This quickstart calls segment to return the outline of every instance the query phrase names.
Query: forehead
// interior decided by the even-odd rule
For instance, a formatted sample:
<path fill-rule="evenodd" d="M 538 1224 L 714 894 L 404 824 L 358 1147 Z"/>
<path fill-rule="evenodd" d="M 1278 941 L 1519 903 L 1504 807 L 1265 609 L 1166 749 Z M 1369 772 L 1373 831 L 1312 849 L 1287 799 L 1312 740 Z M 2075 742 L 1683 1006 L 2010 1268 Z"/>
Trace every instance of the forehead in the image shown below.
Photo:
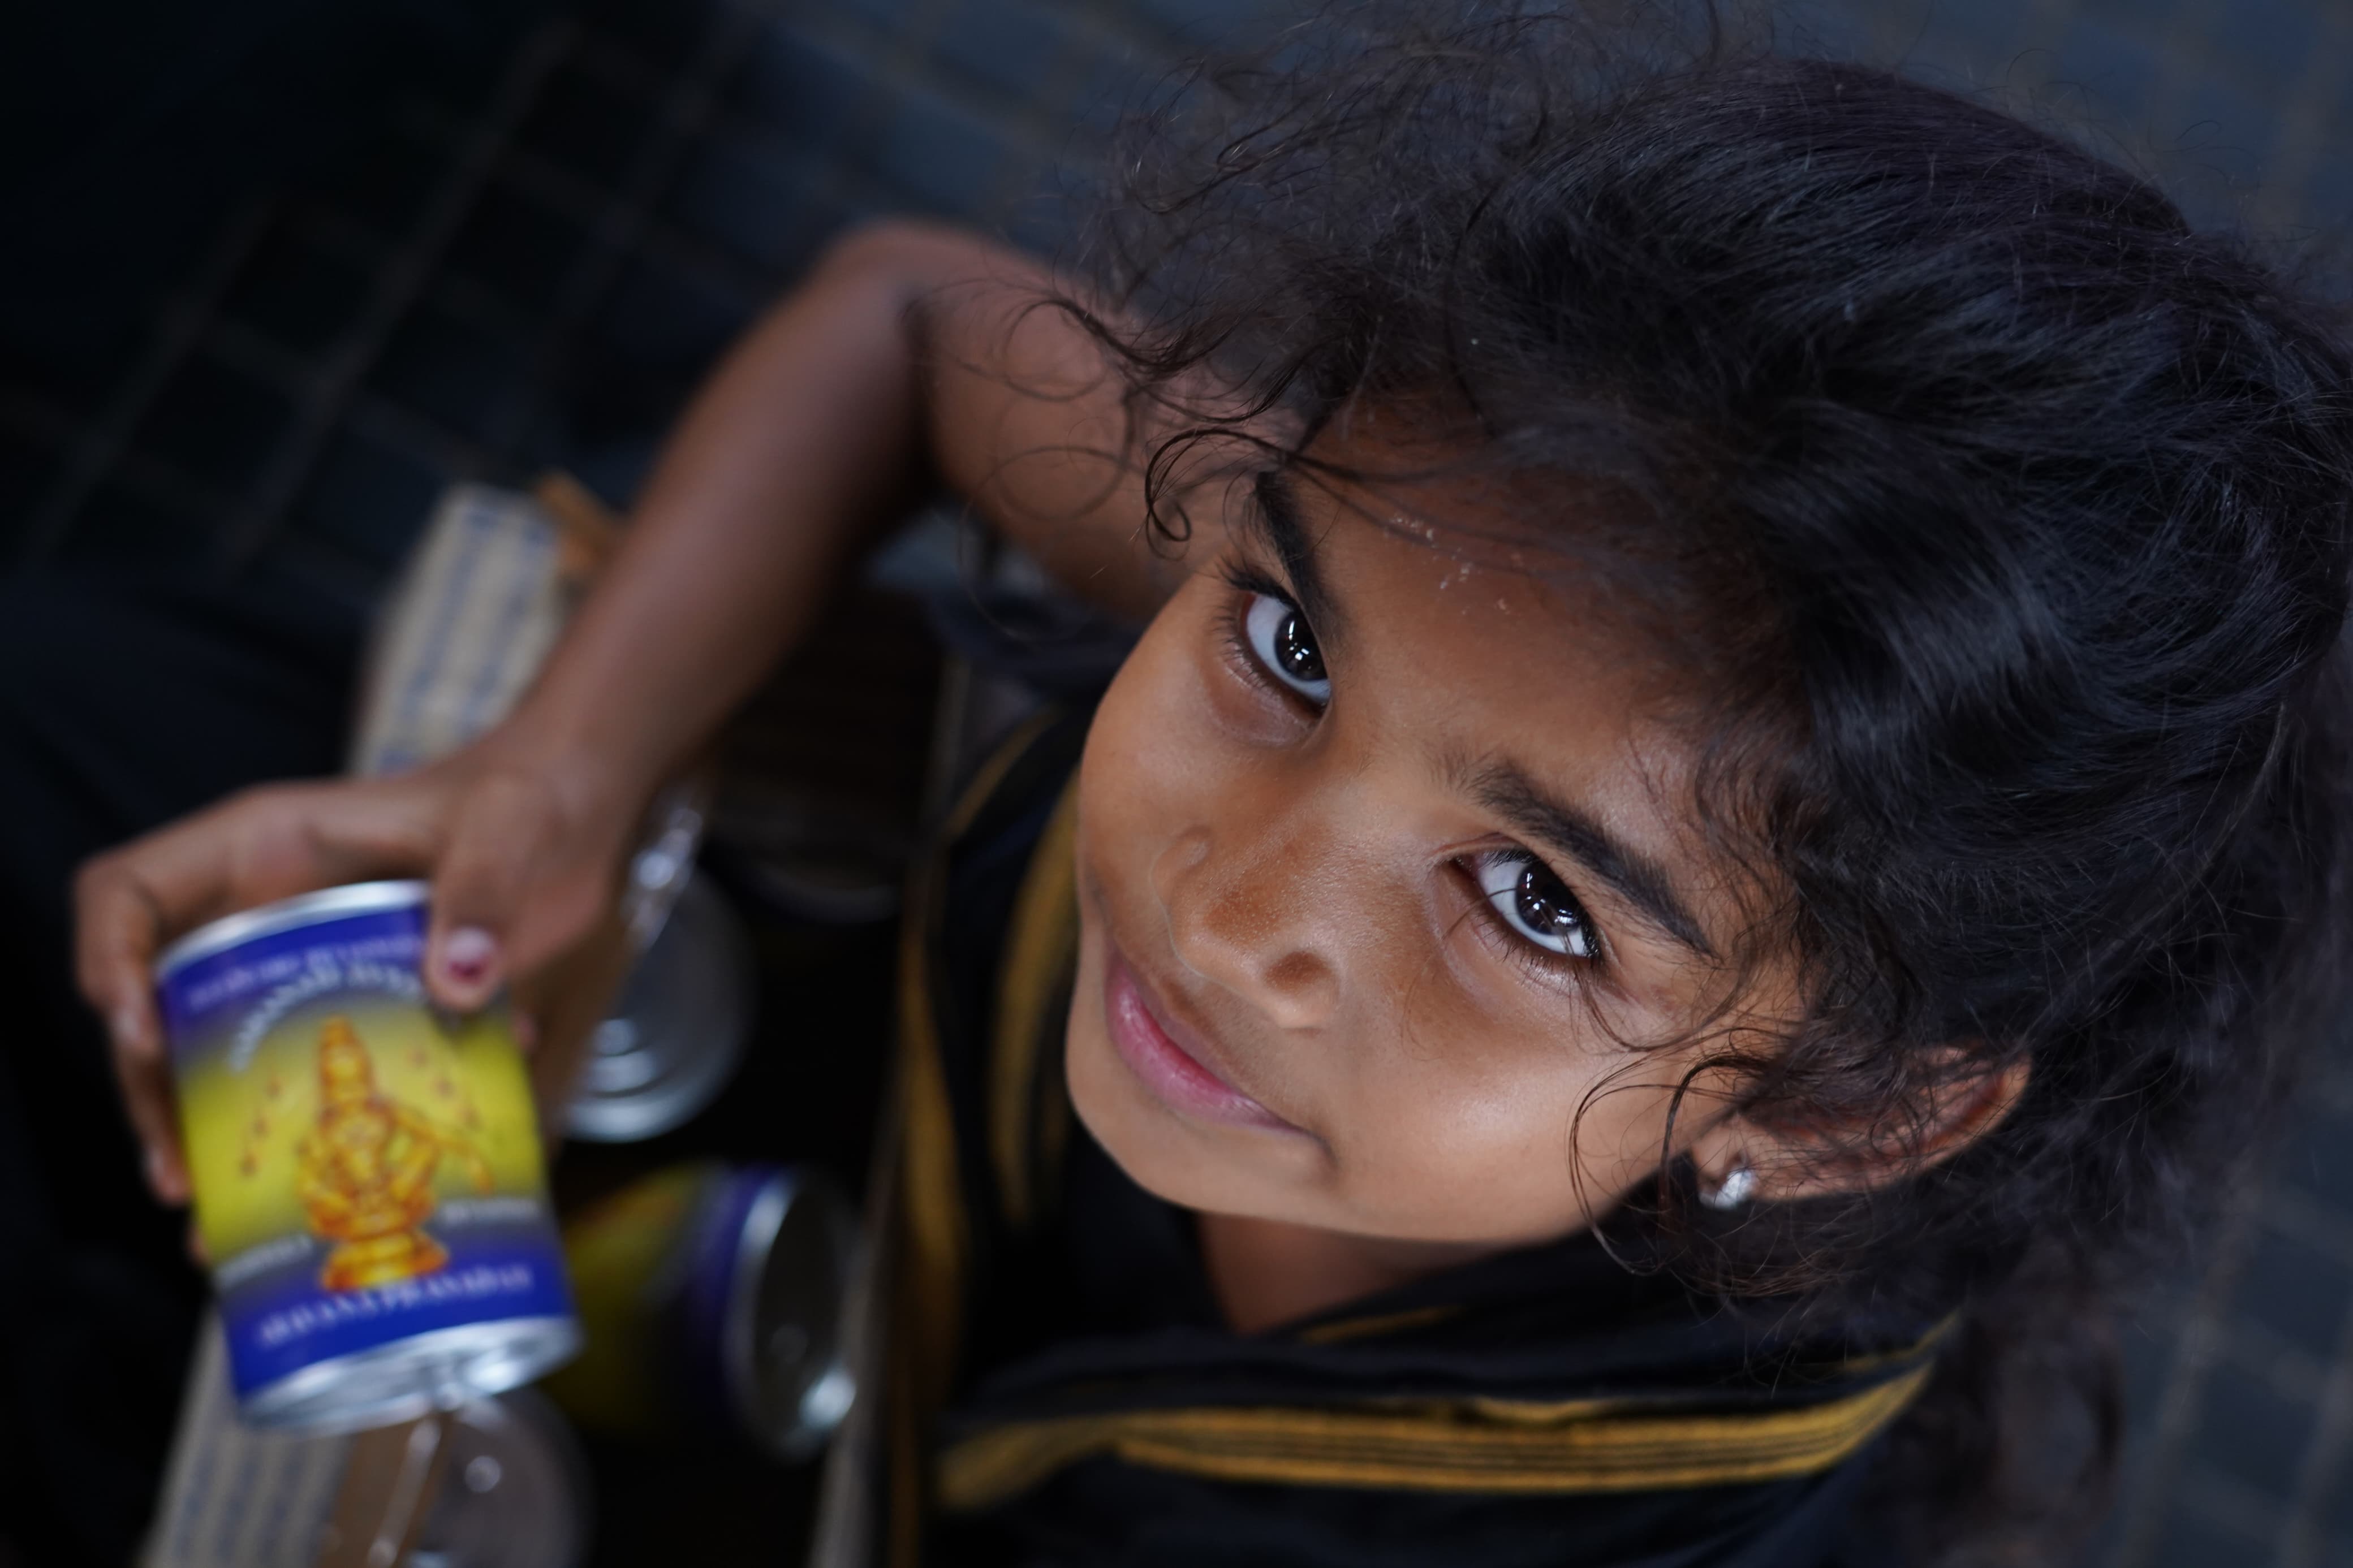
<path fill-rule="evenodd" d="M 1388 441 L 1383 425 L 1365 420 L 1350 434 L 1327 433 L 1309 449 L 1308 461 L 1276 477 L 1332 604 L 1319 632 L 1351 666 L 1412 676 L 1381 696 L 1400 712 L 1413 711 L 1453 750 L 1505 756 L 1547 783 L 1597 774 L 1609 763 L 1643 776 L 1646 796 L 1688 778 L 1691 747 L 1675 720 L 1689 710 L 1690 680 L 1668 655 L 1651 608 L 1610 565 L 1577 513 L 1592 503 L 1566 482 L 1549 488 L 1498 476 Z"/>
<path fill-rule="evenodd" d="M 1575 552 L 1547 546 L 1526 529 L 1517 500 L 1474 479 L 1356 477 L 1312 464 L 1286 479 L 1297 531 L 1327 604 L 1316 627 L 1336 676 L 1335 718 L 1378 731 L 1383 749 L 1408 749 L 1423 759 L 1432 786 L 1475 795 L 1479 782 L 1508 770 L 1600 823 L 1649 858 L 1692 874 L 1699 858 L 1686 832 L 1692 748 L 1675 722 L 1686 685 L 1610 576 Z"/>

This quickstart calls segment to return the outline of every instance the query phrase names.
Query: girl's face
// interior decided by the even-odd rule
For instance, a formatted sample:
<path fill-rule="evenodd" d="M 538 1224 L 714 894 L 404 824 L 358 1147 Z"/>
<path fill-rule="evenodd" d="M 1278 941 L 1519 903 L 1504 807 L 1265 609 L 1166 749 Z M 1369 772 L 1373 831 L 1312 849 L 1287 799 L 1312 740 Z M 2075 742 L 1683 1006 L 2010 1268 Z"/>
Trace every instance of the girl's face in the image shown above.
<path fill-rule="evenodd" d="M 1364 490 L 1272 472 L 1239 488 L 1224 531 L 1196 542 L 1188 580 L 1158 616 L 1103 701 L 1081 769 L 1078 866 L 1083 935 L 1066 1058 L 1073 1101 L 1092 1134 L 1139 1184 L 1178 1205 L 1371 1237 L 1496 1245 L 1538 1241 L 1580 1228 L 1659 1165 L 1673 1089 L 1696 1047 L 1633 1054 L 1625 1042 L 1675 1039 L 1716 993 L 1740 911 L 1680 827 L 1687 758 L 1661 721 L 1670 688 L 1593 584 L 1472 566 L 1423 538 L 1419 516 L 1445 517 L 1442 494 Z M 1675 1119 L 1680 1147 L 1718 1114 L 1697 1098 Z"/>

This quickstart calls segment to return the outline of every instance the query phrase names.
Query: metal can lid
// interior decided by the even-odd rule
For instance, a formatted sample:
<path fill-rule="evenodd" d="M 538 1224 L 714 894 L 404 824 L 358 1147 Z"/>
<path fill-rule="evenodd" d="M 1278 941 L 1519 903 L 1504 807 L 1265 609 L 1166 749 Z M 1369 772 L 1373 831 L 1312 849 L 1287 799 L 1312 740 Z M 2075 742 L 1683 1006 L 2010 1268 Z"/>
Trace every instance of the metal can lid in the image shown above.
<path fill-rule="evenodd" d="M 638 962 L 612 1013 L 593 1032 L 588 1058 L 565 1113 L 565 1131 L 573 1137 L 604 1142 L 633 1142 L 656 1136 L 691 1121 L 719 1095 L 736 1069 L 749 1030 L 754 1005 L 754 973 L 748 938 L 723 894 L 700 872 L 691 875 L 660 933 Z"/>
<path fill-rule="evenodd" d="M 799 1460 L 818 1449 L 847 1412 L 855 1388 L 840 1340 L 840 1305 L 855 1242 L 855 1223 L 839 1191 L 811 1168 L 752 1169 L 736 1179 L 755 1183 L 740 1230 L 720 1350 L 727 1398 L 740 1425 L 762 1447 L 781 1459 Z"/>
<path fill-rule="evenodd" d="M 433 1501 L 405 1563 L 416 1568 L 575 1568 L 586 1554 L 592 1519 L 588 1464 L 567 1424 L 544 1397 L 527 1388 L 467 1405 L 452 1415 L 443 1440 L 442 1476 Z"/>
<path fill-rule="evenodd" d="M 427 899 L 428 883 L 416 879 L 349 884 L 298 895 L 217 919 L 193 931 L 167 947 L 154 967 L 159 981 L 198 960 L 258 938 L 344 916 L 422 905 Z"/>
<path fill-rule="evenodd" d="M 345 1355 L 312 1363 L 240 1398 L 238 1414 L 248 1426 L 294 1433 L 330 1435 L 389 1425 L 520 1387 L 574 1357 L 584 1342 L 578 1324 L 570 1317 L 533 1317 L 461 1323 L 410 1335 Z"/>

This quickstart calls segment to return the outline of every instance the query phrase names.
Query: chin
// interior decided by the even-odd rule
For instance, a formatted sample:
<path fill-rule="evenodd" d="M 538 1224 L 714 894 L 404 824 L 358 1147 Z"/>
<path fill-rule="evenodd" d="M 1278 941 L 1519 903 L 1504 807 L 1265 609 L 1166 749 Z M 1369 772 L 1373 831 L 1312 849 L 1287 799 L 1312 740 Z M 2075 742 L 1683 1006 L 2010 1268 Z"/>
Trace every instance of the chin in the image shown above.
<path fill-rule="evenodd" d="M 1072 1107 L 1090 1135 L 1131 1180 L 1161 1200 L 1187 1209 L 1317 1224 L 1296 1182 L 1280 1173 L 1257 1171 L 1248 1151 L 1219 1147 L 1234 1136 L 1226 1130 L 1195 1124 L 1163 1105 L 1133 1078 L 1112 1046 L 1102 1017 L 1099 983 L 1091 1007 L 1076 998 L 1066 1039 L 1065 1075 Z"/>
<path fill-rule="evenodd" d="M 1188 1130 L 1132 1079 L 1112 1046 L 1101 1015 L 1100 981 L 1091 992 L 1082 980 L 1066 1038 L 1065 1076 L 1072 1107 L 1087 1131 L 1132 1180 L 1166 1201 L 1190 1207 L 1202 1206 L 1212 1158 L 1187 1135 Z"/>

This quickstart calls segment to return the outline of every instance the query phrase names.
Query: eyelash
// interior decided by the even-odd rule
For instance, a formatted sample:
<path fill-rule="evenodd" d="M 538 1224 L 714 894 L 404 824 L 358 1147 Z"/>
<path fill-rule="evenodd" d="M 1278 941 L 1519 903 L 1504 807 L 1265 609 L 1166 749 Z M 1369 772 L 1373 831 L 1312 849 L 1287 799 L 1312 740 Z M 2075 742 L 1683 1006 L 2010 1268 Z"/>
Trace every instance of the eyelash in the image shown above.
<path fill-rule="evenodd" d="M 1244 678 L 1295 708 L 1319 715 L 1324 709 L 1291 687 L 1267 668 L 1252 646 L 1247 623 L 1253 597 L 1261 595 L 1279 601 L 1304 618 L 1296 599 L 1280 580 L 1245 559 L 1229 559 L 1219 565 L 1219 575 L 1235 594 L 1222 618 L 1229 657 Z"/>
<path fill-rule="evenodd" d="M 1453 862 L 1473 906 L 1472 916 L 1481 923 L 1482 934 L 1498 946 L 1502 955 L 1546 979 L 1556 983 L 1565 976 L 1589 980 L 1606 968 L 1609 952 L 1597 924 L 1573 888 L 1538 855 L 1517 846 L 1478 852 Z M 1486 864 L 1506 858 L 1540 868 L 1556 880 L 1571 903 L 1588 953 L 1555 952 L 1517 931 L 1484 884 L 1481 874 Z"/>

